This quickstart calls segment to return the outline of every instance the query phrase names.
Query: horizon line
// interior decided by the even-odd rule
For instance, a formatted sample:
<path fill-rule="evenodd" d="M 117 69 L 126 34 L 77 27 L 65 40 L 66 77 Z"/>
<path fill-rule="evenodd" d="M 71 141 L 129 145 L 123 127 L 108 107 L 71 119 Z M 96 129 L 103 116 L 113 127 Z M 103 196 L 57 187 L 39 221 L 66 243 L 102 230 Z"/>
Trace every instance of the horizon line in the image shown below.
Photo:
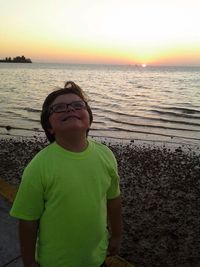
<path fill-rule="evenodd" d="M 36 63 L 41 64 L 58 64 L 75 65 L 91 65 L 108 66 L 123 66 L 138 67 L 144 69 L 150 67 L 200 67 L 200 63 L 199 65 L 189 65 L 185 64 L 179 65 L 173 65 L 166 64 L 168 65 L 162 64 L 149 64 L 147 63 L 145 67 L 141 65 L 143 65 L 144 64 L 131 63 L 133 64 L 127 63 L 128 64 L 116 63 L 95 63 L 79 62 L 81 63 L 75 62 L 69 62 L 49 61 L 42 61 L 38 60 L 34 61 L 32 59 L 32 64 Z M 10 64 L 13 64 L 11 63 L 7 62 L 6 63 Z M 6 64 L 4 62 L 0 62 L 1 63 Z M 14 64 L 16 64 L 17 63 L 13 63 Z"/>

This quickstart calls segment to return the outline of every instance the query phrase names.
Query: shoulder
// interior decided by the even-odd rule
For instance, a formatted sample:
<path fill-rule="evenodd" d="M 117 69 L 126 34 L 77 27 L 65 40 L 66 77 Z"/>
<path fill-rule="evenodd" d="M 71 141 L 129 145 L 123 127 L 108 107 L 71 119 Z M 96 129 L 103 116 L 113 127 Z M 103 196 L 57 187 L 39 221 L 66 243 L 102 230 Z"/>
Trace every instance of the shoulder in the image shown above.
<path fill-rule="evenodd" d="M 115 156 L 114 154 L 108 146 L 98 141 L 91 139 L 90 138 L 89 143 L 90 141 L 94 149 L 99 155 L 107 160 L 116 162 Z"/>
<path fill-rule="evenodd" d="M 41 165 L 46 161 L 48 161 L 49 158 L 52 153 L 51 150 L 52 152 L 52 145 L 54 144 L 50 144 L 48 145 L 37 153 L 28 164 L 25 169 L 25 170 L 30 169 L 37 168 Z"/>
<path fill-rule="evenodd" d="M 112 152 L 108 147 L 108 146 L 100 142 L 90 138 L 89 141 L 95 149 L 100 150 L 103 152 L 110 154 L 114 154 Z"/>
<path fill-rule="evenodd" d="M 52 153 L 53 155 L 55 151 L 56 153 L 57 147 L 55 144 L 55 142 L 54 142 L 49 144 L 38 152 L 33 159 L 34 160 L 42 160 L 46 158 L 51 157 Z"/>

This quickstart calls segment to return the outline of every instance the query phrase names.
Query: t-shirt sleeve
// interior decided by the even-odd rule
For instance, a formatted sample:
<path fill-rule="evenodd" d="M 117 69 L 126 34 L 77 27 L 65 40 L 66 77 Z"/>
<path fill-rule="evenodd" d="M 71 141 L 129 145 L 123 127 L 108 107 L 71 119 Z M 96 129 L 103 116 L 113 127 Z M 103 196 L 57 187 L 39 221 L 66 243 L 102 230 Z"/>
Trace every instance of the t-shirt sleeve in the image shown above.
<path fill-rule="evenodd" d="M 22 178 L 17 194 L 10 212 L 10 215 L 17 218 L 25 220 L 36 220 L 40 218 L 44 208 L 43 189 L 42 181 L 41 176 L 41 172 L 39 166 L 36 161 L 33 160 L 25 169 Z"/>
<path fill-rule="evenodd" d="M 117 198 L 120 194 L 119 176 L 118 171 L 117 162 L 115 157 L 113 153 L 111 151 L 111 160 L 110 158 L 111 165 L 110 174 L 111 180 L 111 184 L 108 191 L 107 192 L 107 199 L 112 199 Z"/>

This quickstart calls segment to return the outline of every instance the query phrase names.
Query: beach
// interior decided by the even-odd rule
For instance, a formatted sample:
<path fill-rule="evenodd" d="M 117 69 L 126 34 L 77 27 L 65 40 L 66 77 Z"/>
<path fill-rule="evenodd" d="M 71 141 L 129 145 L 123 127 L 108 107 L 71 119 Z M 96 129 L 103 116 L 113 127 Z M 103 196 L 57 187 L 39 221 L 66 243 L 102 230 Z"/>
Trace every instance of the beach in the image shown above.
<path fill-rule="evenodd" d="M 136 267 L 166 267 L 170 266 L 183 267 L 195 267 L 200 266 L 200 240 L 199 229 L 200 207 L 200 150 L 197 146 L 195 150 L 189 146 L 175 146 L 171 147 L 165 144 L 160 145 L 129 142 L 116 142 L 106 139 L 100 140 L 107 145 L 113 152 L 117 158 L 120 180 L 123 209 L 123 237 L 120 255 L 129 261 L 135 264 Z M 47 140 L 39 137 L 15 138 L 0 138 L 0 176 L 12 185 L 19 185 L 23 169 L 36 153 L 48 144 Z"/>

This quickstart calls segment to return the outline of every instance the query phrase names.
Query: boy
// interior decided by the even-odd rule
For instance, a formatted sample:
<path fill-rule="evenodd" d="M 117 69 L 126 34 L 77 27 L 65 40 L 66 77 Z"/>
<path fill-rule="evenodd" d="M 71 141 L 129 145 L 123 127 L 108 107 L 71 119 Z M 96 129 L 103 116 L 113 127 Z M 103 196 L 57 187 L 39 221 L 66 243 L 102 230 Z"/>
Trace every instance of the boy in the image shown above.
<path fill-rule="evenodd" d="M 28 165 L 23 174 L 22 181 L 11 211 L 11 215 L 19 218 L 19 232 L 22 257 L 25 267 L 94 267 L 105 266 L 104 261 L 107 253 L 114 255 L 118 252 L 121 235 L 121 210 L 120 193 L 116 161 L 111 151 L 105 146 L 87 137 L 93 119 L 92 112 L 80 87 L 73 82 L 66 82 L 65 87 L 49 94 L 44 102 L 41 115 L 41 123 L 47 137 L 51 144 L 39 152 Z M 110 237 L 108 241 L 107 218 L 110 226 Z"/>

